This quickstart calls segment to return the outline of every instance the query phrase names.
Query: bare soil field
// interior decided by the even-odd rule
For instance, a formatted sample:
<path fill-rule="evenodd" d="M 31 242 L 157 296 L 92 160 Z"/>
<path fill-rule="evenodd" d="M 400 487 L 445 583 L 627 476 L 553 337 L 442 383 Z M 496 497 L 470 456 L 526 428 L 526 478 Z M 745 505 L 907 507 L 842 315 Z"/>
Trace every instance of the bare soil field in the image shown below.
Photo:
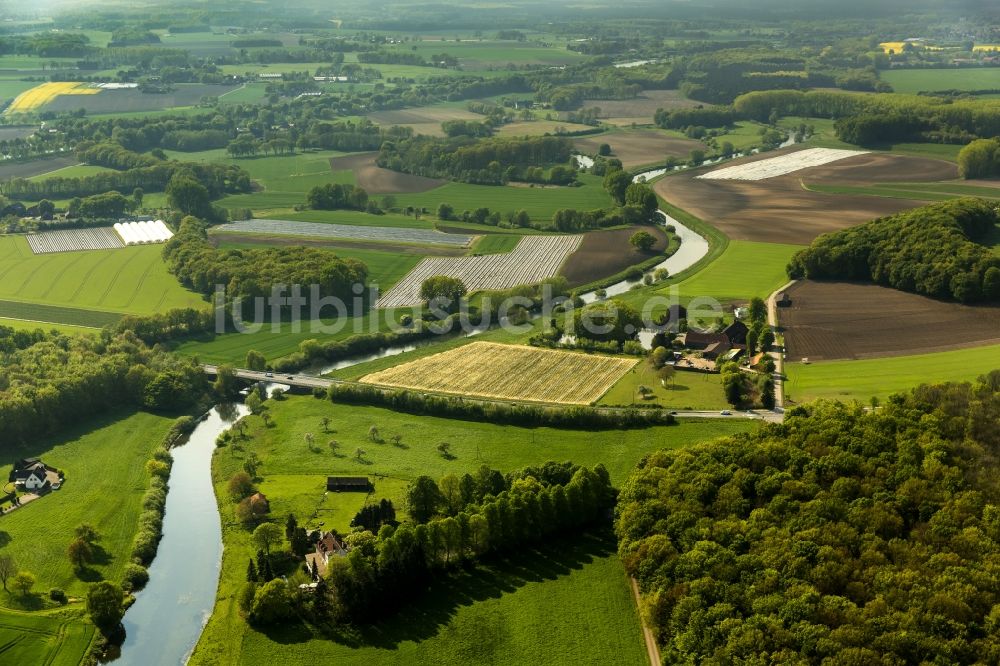
<path fill-rule="evenodd" d="M 463 108 L 441 107 L 420 107 L 411 109 L 374 112 L 367 116 L 371 121 L 379 125 L 388 126 L 394 125 L 411 127 L 415 133 L 433 136 L 444 136 L 440 126 L 442 122 L 449 120 L 468 120 L 481 121 L 485 117 L 473 113 Z"/>
<path fill-rule="evenodd" d="M 672 137 L 655 130 L 638 130 L 583 137 L 575 140 L 574 145 L 585 155 L 595 155 L 601 144 L 608 143 L 612 149 L 612 156 L 620 159 L 626 169 L 658 162 L 662 163 L 668 156 L 688 158 L 691 150 L 706 148 L 701 141 Z"/>
<path fill-rule="evenodd" d="M 0 181 L 9 180 L 17 178 L 29 178 L 81 163 L 73 155 L 65 156 L 45 158 L 21 162 L 12 162 L 6 161 L 0 162 Z"/>
<path fill-rule="evenodd" d="M 923 205 L 922 201 L 873 196 L 832 194 L 809 191 L 803 187 L 803 182 L 837 185 L 867 184 L 891 179 L 906 182 L 925 182 L 957 178 L 957 168 L 954 164 L 940 160 L 883 153 L 868 153 L 829 164 L 761 181 L 734 181 L 699 179 L 703 169 L 661 179 L 653 188 L 669 202 L 687 211 L 719 229 L 732 239 L 793 244 L 807 244 L 820 234 L 853 226 L 876 218 Z M 767 159 L 787 151 L 774 151 L 732 161 L 725 166 Z"/>
<path fill-rule="evenodd" d="M 635 226 L 630 228 L 607 231 L 597 231 L 585 234 L 576 252 L 569 256 L 560 273 L 568 280 L 571 287 L 583 285 L 620 272 L 647 259 L 657 252 L 663 252 L 667 246 L 667 236 L 661 228 Z M 658 239 L 651 253 L 640 252 L 630 245 L 629 238 L 638 230 L 648 231 Z"/>
<path fill-rule="evenodd" d="M 779 320 L 784 332 L 788 359 L 792 361 L 808 360 L 861 359 L 918 354 L 1000 343 L 1000 306 L 971 306 L 940 301 L 876 285 L 838 282 L 802 281 L 786 290 L 792 301 L 790 307 L 779 309 Z"/>
<path fill-rule="evenodd" d="M 447 181 L 397 172 L 379 167 L 375 165 L 376 153 L 364 153 L 329 159 L 331 171 L 349 170 L 354 172 L 356 184 L 371 194 L 405 194 L 426 192 L 442 185 Z"/>
<path fill-rule="evenodd" d="M 530 121 L 517 121 L 500 126 L 498 134 L 502 136 L 535 136 L 547 134 L 559 134 L 563 132 L 577 132 L 595 129 L 591 126 L 555 120 L 532 120 Z"/>
<path fill-rule="evenodd" d="M 508 345 L 484 342 L 475 342 L 451 350 L 406 363 L 362 377 L 362 383 L 497 399 L 583 405 L 594 403 L 626 373 L 638 363 L 638 359 L 587 354 L 517 345 Z"/>
<path fill-rule="evenodd" d="M 81 108 L 86 109 L 88 114 L 111 114 L 115 113 L 156 111 L 171 108 L 197 105 L 203 97 L 217 97 L 235 89 L 235 86 L 210 84 L 176 84 L 174 91 L 162 94 L 142 93 L 136 89 L 102 90 L 100 94 L 84 95 L 61 95 L 45 105 L 44 110 L 55 112 L 71 112 Z"/>
<path fill-rule="evenodd" d="M 685 98 L 678 90 L 649 90 L 643 92 L 638 98 L 627 100 L 584 100 L 584 108 L 598 107 L 601 111 L 599 117 L 610 125 L 627 126 L 634 124 L 648 125 L 653 123 L 653 117 L 657 110 L 661 108 L 669 110 L 694 107 L 700 103 Z"/>

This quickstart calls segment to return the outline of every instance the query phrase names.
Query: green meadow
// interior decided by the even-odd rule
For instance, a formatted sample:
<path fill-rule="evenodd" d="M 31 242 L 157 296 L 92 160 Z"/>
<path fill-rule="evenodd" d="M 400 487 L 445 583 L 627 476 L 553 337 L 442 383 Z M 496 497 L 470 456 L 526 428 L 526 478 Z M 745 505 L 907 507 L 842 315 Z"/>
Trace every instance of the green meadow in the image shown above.
<path fill-rule="evenodd" d="M 221 507 L 225 548 L 217 605 L 190 663 L 195 664 L 253 664 L 277 658 L 288 664 L 310 664 L 319 652 L 330 660 L 382 664 L 428 662 L 444 664 L 520 663 L 531 658 L 540 663 L 641 663 L 645 653 L 637 614 L 611 535 L 593 534 L 520 551 L 515 557 L 492 559 L 437 585 L 421 600 L 376 627 L 325 635 L 301 623 L 262 633 L 248 626 L 240 616 L 234 599 L 244 580 L 247 559 L 253 554 L 248 532 L 237 524 L 224 486 L 251 450 L 260 458 L 260 486 L 272 503 L 272 518 L 283 522 L 286 511 L 295 511 L 301 525 L 340 528 L 362 501 L 348 494 L 324 493 L 325 474 L 363 474 L 372 479 L 375 489 L 368 501 L 391 498 L 398 507 L 407 482 L 421 473 L 436 477 L 473 471 L 483 464 L 505 471 L 550 460 L 569 460 L 589 466 L 603 461 L 617 485 L 645 452 L 731 434 L 755 427 L 749 422 L 707 420 L 645 430 L 588 432 L 509 426 L 407 415 L 375 407 L 340 405 L 308 396 L 268 402 L 273 421 L 269 428 L 257 417 L 249 417 L 248 435 L 237 452 L 228 446 L 218 449 L 213 460 L 213 475 Z M 435 449 L 442 440 L 451 443 L 452 458 L 443 458 Z M 376 426 L 384 443 L 370 440 L 369 427 Z M 315 439 L 314 452 L 305 441 L 307 432 Z M 333 451 L 327 444 L 331 438 L 339 443 Z M 398 445 L 391 442 L 396 433 L 402 436 Z M 326 431 L 320 419 L 330 418 Z"/>
<path fill-rule="evenodd" d="M 817 362 L 806 365 L 799 363 L 788 363 L 784 366 L 787 377 L 785 384 L 786 406 L 821 398 L 866 401 L 873 397 L 884 399 L 893 393 L 903 391 L 923 383 L 936 383 L 952 381 L 970 381 L 992 369 L 1000 367 L 1000 345 L 989 346 L 916 355 L 873 359 Z"/>
<path fill-rule="evenodd" d="M 624 406 L 640 405 L 660 407 L 675 410 L 698 409 L 724 409 L 729 407 L 724 396 L 720 375 L 694 372 L 676 372 L 673 378 L 667 381 L 665 387 L 657 376 L 657 372 L 649 363 L 643 362 L 636 366 L 613 386 L 608 391 L 598 403 L 603 405 Z M 651 390 L 644 399 L 639 391 L 642 385 Z"/>
<path fill-rule="evenodd" d="M 83 619 L 83 611 L 75 604 L 71 609 L 29 613 L 0 608 L 0 662 L 7 664 L 44 664 L 48 666 L 76 666 L 81 663 L 95 633 L 93 625 Z"/>
<path fill-rule="evenodd" d="M 984 67 L 980 68 L 907 69 L 897 69 L 880 72 L 880 78 L 890 84 L 895 92 L 909 94 L 950 90 L 958 90 L 967 91 L 1000 89 L 1000 80 L 995 69 Z"/>
<path fill-rule="evenodd" d="M 199 294 L 183 289 L 174 277 L 168 273 L 160 255 L 161 247 L 153 245 L 107 250 L 82 251 L 34 255 L 23 236 L 0 236 L 0 301 L 20 302 L 28 309 L 48 309 L 58 306 L 74 310 L 122 313 L 148 314 L 181 307 L 201 307 L 205 304 Z M 0 304 L 0 315 L 13 318 L 36 319 L 21 312 L 13 313 Z M 85 326 L 89 323 L 78 318 L 58 318 L 54 322 Z"/>

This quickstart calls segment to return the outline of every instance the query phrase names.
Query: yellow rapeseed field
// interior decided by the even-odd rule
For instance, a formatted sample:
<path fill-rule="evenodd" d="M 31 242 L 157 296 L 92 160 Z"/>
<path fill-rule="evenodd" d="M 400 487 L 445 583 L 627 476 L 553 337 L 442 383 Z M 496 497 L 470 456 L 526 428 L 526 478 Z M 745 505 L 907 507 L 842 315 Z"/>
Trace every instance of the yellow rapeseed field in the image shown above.
<path fill-rule="evenodd" d="M 1000 44 L 983 44 L 981 45 L 976 45 L 973 47 L 973 51 L 980 52 L 1000 52 Z"/>
<path fill-rule="evenodd" d="M 88 83 L 72 82 L 49 82 L 37 86 L 20 94 L 7 109 L 7 113 L 24 113 L 33 111 L 52 101 L 56 96 L 63 95 L 97 94 L 103 91 L 99 88 L 90 88 Z"/>
<path fill-rule="evenodd" d="M 885 54 L 894 53 L 898 54 L 902 53 L 905 42 L 884 42 L 879 44 Z"/>
<path fill-rule="evenodd" d="M 605 356 L 516 345 L 477 342 L 367 375 L 360 380 L 368 384 L 505 400 L 585 405 L 594 403 L 639 361 L 634 358 Z"/>

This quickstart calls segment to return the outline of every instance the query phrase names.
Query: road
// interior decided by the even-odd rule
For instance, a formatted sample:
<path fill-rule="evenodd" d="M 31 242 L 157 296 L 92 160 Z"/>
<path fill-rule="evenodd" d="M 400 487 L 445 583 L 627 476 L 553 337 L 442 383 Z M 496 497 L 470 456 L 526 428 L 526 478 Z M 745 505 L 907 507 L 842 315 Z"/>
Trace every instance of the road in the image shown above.
<path fill-rule="evenodd" d="M 775 388 L 775 409 L 783 412 L 785 406 L 784 397 L 784 348 L 780 351 L 770 351 L 769 355 L 775 360 L 774 384 Z M 767 300 L 768 323 L 773 332 L 777 335 L 779 328 L 779 324 L 776 300 L 778 294 L 785 291 L 797 282 L 792 280 L 770 294 Z"/>
<path fill-rule="evenodd" d="M 356 382 L 292 373 L 273 373 L 243 369 L 235 369 L 236 376 L 240 379 L 251 381 L 261 381 L 295 387 L 310 389 L 318 388 L 326 389 L 335 384 L 356 384 Z M 725 414 L 721 411 L 707 410 L 677 410 L 670 413 L 679 418 L 745 419 L 773 422 L 780 422 L 784 416 L 779 412 L 763 410 L 735 411 Z M 543 404 L 524 401 L 504 401 L 463 397 L 464 400 L 486 403 L 536 405 Z M 203 363 L 202 368 L 207 375 L 215 376 L 218 370 L 217 366 Z M 624 411 L 624 408 L 608 407 L 597 407 L 599 411 L 613 412 Z"/>

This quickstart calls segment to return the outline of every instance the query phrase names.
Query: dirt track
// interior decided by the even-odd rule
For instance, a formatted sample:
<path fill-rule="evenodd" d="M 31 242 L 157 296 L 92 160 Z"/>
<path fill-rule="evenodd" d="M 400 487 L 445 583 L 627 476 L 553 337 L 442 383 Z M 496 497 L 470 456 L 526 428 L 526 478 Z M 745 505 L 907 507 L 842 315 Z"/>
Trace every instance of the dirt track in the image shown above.
<path fill-rule="evenodd" d="M 364 153 L 329 159 L 331 171 L 349 170 L 354 172 L 356 184 L 371 194 L 405 194 L 426 192 L 441 185 L 446 181 L 412 175 L 381 168 L 375 165 L 376 153 Z"/>
<path fill-rule="evenodd" d="M 790 307 L 778 309 L 780 324 L 784 329 L 788 360 L 797 362 L 806 357 L 811 361 L 838 359 L 857 359 L 907 355 L 1000 343 L 1000 306 L 970 306 L 940 301 L 880 286 L 850 283 L 801 281 L 787 290 L 792 302 Z"/>
<path fill-rule="evenodd" d="M 947 180 L 957 178 L 957 166 L 941 160 L 876 153 L 870 153 L 771 179 L 752 182 L 696 179 L 705 170 L 664 178 L 655 185 L 656 191 L 667 200 L 718 228 L 732 239 L 795 244 L 807 244 L 820 234 L 856 225 L 876 218 L 923 205 L 925 202 L 870 196 L 827 194 L 805 190 L 802 182 L 847 185 L 899 181 L 913 182 Z M 726 166 L 770 158 L 793 149 L 771 152 L 728 162 Z"/>
<path fill-rule="evenodd" d="M 587 233 L 576 252 L 569 256 L 560 273 L 568 280 L 571 287 L 583 285 L 620 272 L 651 257 L 656 252 L 662 252 L 666 249 L 667 237 L 660 228 L 634 226 L 630 228 Z M 649 231 L 658 240 L 651 253 L 641 253 L 629 244 L 630 237 L 639 230 Z"/>
<path fill-rule="evenodd" d="M 612 156 L 622 160 L 623 166 L 627 169 L 637 166 L 646 165 L 657 162 L 662 163 L 667 156 L 688 158 L 692 149 L 705 149 L 705 145 L 699 141 L 688 139 L 672 137 L 655 130 L 639 130 L 590 136 L 574 140 L 574 145 L 583 153 L 589 155 L 596 154 L 601 144 L 608 143 L 612 149 Z"/>

